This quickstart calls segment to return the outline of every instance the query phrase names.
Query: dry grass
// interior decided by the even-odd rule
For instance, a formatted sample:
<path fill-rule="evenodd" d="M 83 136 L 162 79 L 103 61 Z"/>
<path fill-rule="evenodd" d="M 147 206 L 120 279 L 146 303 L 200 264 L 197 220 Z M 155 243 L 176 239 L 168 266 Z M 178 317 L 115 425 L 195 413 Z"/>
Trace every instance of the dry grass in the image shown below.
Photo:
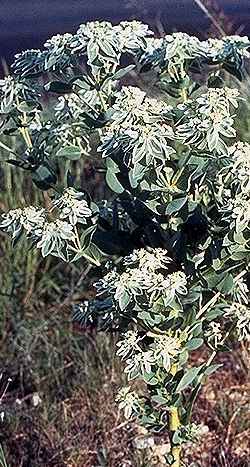
<path fill-rule="evenodd" d="M 0 437 L 0 441 L 4 449 L 8 467 L 139 467 L 153 465 L 153 450 L 137 451 L 133 441 L 138 435 L 138 428 L 134 425 L 126 422 L 118 411 L 114 399 L 118 387 L 124 383 L 122 370 L 114 357 L 115 336 L 102 334 L 96 335 L 92 333 L 84 334 L 72 328 L 68 307 L 64 307 L 52 314 L 49 308 L 40 309 L 39 320 L 32 315 L 29 307 L 21 322 L 16 324 L 15 335 L 10 327 L 6 334 L 6 346 L 2 347 L 1 364 L 5 371 L 5 380 L 9 375 L 13 380 L 9 387 L 2 404 L 5 416 Z M 186 446 L 186 465 L 201 467 L 249 467 L 250 449 L 249 441 L 250 427 L 249 398 L 250 382 L 247 367 L 247 359 L 249 355 L 246 349 L 238 347 L 230 354 L 222 354 L 218 359 L 224 365 L 222 370 L 209 378 L 200 395 L 195 413 L 195 421 L 204 423 L 207 431 L 199 446 Z M 205 356 L 197 352 L 195 359 L 198 364 Z M 165 444 L 164 437 L 159 437 L 154 440 L 158 444 Z M 40 399 L 37 407 L 35 404 L 37 395 Z M 159 458 L 154 465 L 161 466 Z"/>

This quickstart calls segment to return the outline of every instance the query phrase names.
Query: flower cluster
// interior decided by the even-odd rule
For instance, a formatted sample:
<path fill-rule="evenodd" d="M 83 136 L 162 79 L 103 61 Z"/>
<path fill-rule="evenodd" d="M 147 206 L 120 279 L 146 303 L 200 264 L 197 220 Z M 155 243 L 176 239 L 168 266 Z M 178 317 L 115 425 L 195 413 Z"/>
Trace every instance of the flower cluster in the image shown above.
<path fill-rule="evenodd" d="M 170 75 L 176 80 L 181 65 L 188 61 L 197 60 L 197 59 L 206 61 L 208 59 L 213 62 L 220 63 L 229 58 L 230 59 L 237 53 L 243 57 L 249 57 L 250 42 L 248 37 L 244 36 L 226 36 L 221 39 L 210 38 L 206 40 L 201 41 L 197 38 L 181 32 L 178 32 L 171 35 L 167 35 L 161 39 L 154 39 L 148 38 L 147 41 L 148 45 L 147 49 L 148 55 L 154 56 L 156 51 L 162 49 L 164 52 L 164 57 Z"/>
<path fill-rule="evenodd" d="M 184 272 L 179 271 L 168 273 L 168 266 L 171 262 L 164 250 L 160 249 L 156 249 L 152 251 L 153 252 L 142 249 L 136 251 L 131 255 L 124 259 L 125 272 L 119 272 L 112 270 L 100 281 L 96 285 L 99 294 L 107 293 L 112 295 L 113 299 L 122 311 L 127 311 L 136 304 L 138 308 L 154 307 L 156 303 L 160 303 L 164 308 L 171 307 L 171 304 L 180 301 L 180 297 L 187 294 L 187 280 Z"/>
<path fill-rule="evenodd" d="M 232 138 L 236 136 L 235 128 L 233 128 L 234 120 L 231 114 L 231 107 L 236 108 L 238 105 L 239 94 L 238 90 L 229 88 L 221 89 L 209 89 L 207 93 L 202 95 L 194 101 L 189 101 L 184 108 L 183 116 L 177 124 L 176 135 L 185 143 L 190 144 L 194 144 L 200 149 L 207 149 L 210 151 L 216 151 L 222 154 L 228 154 L 228 148 L 224 141 L 224 138 Z"/>
<path fill-rule="evenodd" d="M 81 192 L 77 191 L 73 188 L 69 188 L 64 191 L 63 196 L 61 196 L 53 202 L 53 209 L 57 208 L 61 211 L 59 215 L 60 219 L 67 219 L 70 224 L 75 225 L 78 223 L 87 224 L 87 219 L 91 218 L 93 214 L 85 198 L 85 194 Z"/>
<path fill-rule="evenodd" d="M 236 232 L 241 232 L 247 229 L 249 229 L 250 223 L 250 193 L 246 194 L 242 194 L 237 195 L 231 202 L 232 212 L 232 217 L 235 222 L 235 228 Z"/>
<path fill-rule="evenodd" d="M 178 73 L 180 78 L 182 78 L 183 69 L 178 68 L 184 64 L 185 60 L 189 60 L 203 56 L 205 56 L 206 52 L 206 48 L 202 42 L 197 38 L 184 33 L 179 32 L 172 35 L 168 35 L 164 37 L 165 51 L 165 59 L 167 62 L 168 71 L 171 77 L 175 79 L 178 78 Z"/>
<path fill-rule="evenodd" d="M 134 87 L 123 88 L 113 107 L 112 124 L 103 131 L 101 139 L 102 144 L 99 149 L 105 157 L 118 150 L 122 150 L 126 155 L 126 162 L 131 169 L 131 174 L 130 181 L 132 186 L 136 184 L 150 168 L 155 161 L 161 164 L 168 159 L 176 152 L 170 143 L 174 138 L 173 129 L 167 121 L 172 108 L 164 103 L 152 98 L 147 97 L 145 93 L 139 89 Z"/>
<path fill-rule="evenodd" d="M 122 125 L 124 128 L 128 125 L 135 126 L 140 123 L 146 124 L 164 120 L 164 116 L 171 112 L 172 106 L 167 105 L 164 101 L 160 101 L 154 98 L 148 97 L 145 92 L 134 86 L 129 86 L 127 87 L 123 87 L 117 96 L 115 103 L 113 106 L 114 112 L 112 117 L 116 125 Z"/>
<path fill-rule="evenodd" d="M 230 166 L 231 181 L 234 182 L 238 180 L 240 184 L 241 192 L 246 193 L 250 193 L 250 144 L 242 142 L 237 142 L 236 144 L 229 148 L 229 154 L 232 158 L 232 163 Z"/>
<path fill-rule="evenodd" d="M 235 35 L 233 36 L 226 36 L 221 39 L 211 38 L 206 41 L 207 47 L 207 55 L 215 62 L 223 58 L 228 55 L 232 54 L 232 50 L 237 48 L 238 53 L 243 56 L 249 57 L 249 50 L 250 44 L 248 36 L 241 36 Z"/>
<path fill-rule="evenodd" d="M 162 334 L 155 334 L 150 332 L 142 337 L 139 337 L 135 331 L 128 331 L 117 344 L 119 348 L 117 353 L 126 363 L 124 370 L 130 380 L 137 378 L 147 378 L 154 368 L 164 368 L 169 373 L 172 367 L 178 360 L 179 355 L 183 350 L 183 341 L 184 337 L 179 333 L 174 334 L 170 331 Z M 145 341 L 147 338 L 151 338 L 151 342 L 145 349 Z"/>
<path fill-rule="evenodd" d="M 65 260 L 69 260 L 71 253 L 77 251 L 85 246 L 80 244 L 76 227 L 77 224 L 82 224 L 86 227 L 91 226 L 93 231 L 95 228 L 95 223 L 96 219 L 85 198 L 85 194 L 77 191 L 72 188 L 68 188 L 64 192 L 62 196 L 52 202 L 52 212 L 56 209 L 59 213 L 57 219 L 53 220 L 48 219 L 48 215 L 44 208 L 37 208 L 33 206 L 11 210 L 7 213 L 3 214 L 0 227 L 12 236 L 13 241 L 18 240 L 24 232 L 32 240 L 38 249 L 41 249 L 42 256 L 44 257 L 50 254 L 57 256 Z"/>
<path fill-rule="evenodd" d="M 213 349 L 217 349 L 223 340 L 223 334 L 224 336 L 223 330 L 220 323 L 218 322 L 211 322 L 213 323 L 209 323 L 208 327 L 204 333 L 204 335 L 207 340 L 208 345 Z"/>
<path fill-rule="evenodd" d="M 73 226 L 66 222 L 59 220 L 52 222 L 46 222 L 39 236 L 39 240 L 37 243 L 37 248 L 41 249 L 42 256 L 45 257 L 51 254 L 60 257 L 64 260 L 66 260 L 66 257 L 64 251 L 68 246 L 68 242 L 74 242 L 75 238 L 75 234 L 73 230 Z"/>
<path fill-rule="evenodd" d="M 3 214 L 1 222 L 0 227 L 11 235 L 13 240 L 19 237 L 23 230 L 28 234 L 33 234 L 36 236 L 38 232 L 40 232 L 44 225 L 46 220 L 45 209 L 40 209 L 33 206 L 28 206 L 23 209 L 19 208 L 17 209 L 11 210 L 7 213 Z"/>
<path fill-rule="evenodd" d="M 134 416 L 138 415 L 139 412 L 141 408 L 141 399 L 138 394 L 134 391 L 132 391 L 130 387 L 124 387 L 119 390 L 116 399 L 119 405 L 119 408 L 124 410 L 124 414 L 126 419 L 129 419 Z"/>
<path fill-rule="evenodd" d="M 144 49 L 146 46 L 145 38 L 148 36 L 154 34 L 150 30 L 148 26 L 138 21 L 134 21 L 127 22 L 129 21 L 120 22 L 119 25 L 113 27 L 115 33 L 118 35 L 122 52 L 129 52 L 138 51 L 138 49 Z"/>
<path fill-rule="evenodd" d="M 181 350 L 182 341 L 180 337 L 176 335 L 172 335 L 172 333 L 169 333 L 165 335 L 155 335 L 154 344 L 152 344 L 154 357 L 158 361 L 160 360 L 162 365 L 168 373 L 171 369 L 171 366 L 176 360 Z"/>
<path fill-rule="evenodd" d="M 162 248 L 158 248 L 154 250 L 148 250 L 142 249 L 136 250 L 130 255 L 124 258 L 124 266 L 135 266 L 140 269 L 147 270 L 150 272 L 154 272 L 163 269 L 167 269 L 171 261 L 166 250 L 163 250 Z"/>
<path fill-rule="evenodd" d="M 250 309 L 249 305 L 240 303 L 234 302 L 231 306 L 227 308 L 225 316 L 229 318 L 235 326 L 236 327 L 236 331 L 239 340 L 246 340 L 250 341 Z"/>

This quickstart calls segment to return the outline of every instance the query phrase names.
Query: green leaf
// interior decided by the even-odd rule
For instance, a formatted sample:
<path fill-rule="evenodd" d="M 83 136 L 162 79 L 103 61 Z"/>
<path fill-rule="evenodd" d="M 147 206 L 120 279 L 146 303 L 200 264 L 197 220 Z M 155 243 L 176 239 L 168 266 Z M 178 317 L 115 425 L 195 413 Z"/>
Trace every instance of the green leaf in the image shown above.
<path fill-rule="evenodd" d="M 193 367 L 187 370 L 186 372 L 181 379 L 176 389 L 176 392 L 179 393 L 181 392 L 189 386 L 195 379 L 198 375 L 202 367 L 203 366 L 198 366 L 200 367 Z"/>
<path fill-rule="evenodd" d="M 97 43 L 93 40 L 90 40 L 88 43 L 87 48 L 87 52 L 88 58 L 90 63 L 93 63 L 98 56 L 99 52 L 99 47 Z"/>
<path fill-rule="evenodd" d="M 185 348 L 191 351 L 196 349 L 203 345 L 204 342 L 202 338 L 194 338 L 192 339 L 188 342 L 187 343 L 185 347 L 187 347 Z"/>
<path fill-rule="evenodd" d="M 209 366 L 208 366 L 205 371 L 204 373 L 207 377 L 208 376 L 215 372 L 219 368 L 224 365 L 220 364 L 214 364 Z"/>
<path fill-rule="evenodd" d="M 107 165 L 106 180 L 108 185 L 112 191 L 119 194 L 123 193 L 124 189 L 117 177 L 116 174 L 120 173 L 119 167 L 118 166 L 110 157 L 106 158 L 106 167 Z"/>
<path fill-rule="evenodd" d="M 188 199 L 186 195 L 185 197 L 183 197 L 175 199 L 168 204 L 166 209 L 166 213 L 167 215 L 171 215 L 176 212 L 180 210 L 184 205 L 187 201 Z"/>
<path fill-rule="evenodd" d="M 106 181 L 111 190 L 118 194 L 119 194 L 123 193 L 124 189 L 120 182 L 119 181 L 115 173 L 114 173 L 110 170 L 108 170 L 106 174 Z"/>
<path fill-rule="evenodd" d="M 126 291 L 125 290 L 121 296 L 120 296 L 119 300 L 119 304 L 121 311 L 124 311 L 130 302 L 131 301 L 131 297 L 129 293 Z"/>
<path fill-rule="evenodd" d="M 55 92 L 53 93 L 63 94 L 68 93 L 72 91 L 72 85 L 68 84 L 67 82 L 59 81 L 53 81 L 44 85 L 44 89 L 49 92 Z"/>
<path fill-rule="evenodd" d="M 154 373 L 153 372 L 149 373 L 144 372 L 146 373 L 143 374 L 143 378 L 146 383 L 150 385 L 157 385 L 158 383 L 158 379 L 156 378 Z"/>
<path fill-rule="evenodd" d="M 59 149 L 57 153 L 56 152 L 56 157 L 60 157 L 65 158 L 71 160 L 79 160 L 81 156 L 81 152 L 79 147 L 77 146 L 72 145 L 68 146 L 65 146 Z"/>
<path fill-rule="evenodd" d="M 82 248 L 87 248 L 89 245 L 91 241 L 91 239 L 96 228 L 96 225 L 93 225 L 85 229 L 81 235 L 80 239 L 80 243 Z"/>
<path fill-rule="evenodd" d="M 122 78 L 127 74 L 133 69 L 135 68 L 135 65 L 130 65 L 126 67 L 119 70 L 115 73 L 113 75 L 111 78 L 113 80 L 118 80 Z"/>
<path fill-rule="evenodd" d="M 104 41 L 99 41 L 98 45 L 99 45 L 100 50 L 106 55 L 109 57 L 117 58 L 117 54 L 114 48 L 114 44 L 111 42 L 107 40 L 102 40 Z"/>
<path fill-rule="evenodd" d="M 207 142 L 209 150 L 212 151 L 217 147 L 219 140 L 219 136 L 218 132 L 214 129 L 212 129 L 208 131 L 207 136 Z"/>
<path fill-rule="evenodd" d="M 90 243 L 90 245 L 86 248 L 81 249 L 74 257 L 72 261 L 76 261 L 81 258 L 85 258 L 88 262 L 95 265 L 96 266 L 100 266 L 102 260 L 105 256 L 102 252 L 94 243 Z"/>
<path fill-rule="evenodd" d="M 232 291 L 232 290 L 234 286 L 234 279 L 232 275 L 232 274 L 225 273 L 225 276 L 219 284 L 217 284 L 217 289 L 222 292 L 222 293 L 227 294 Z"/>
<path fill-rule="evenodd" d="M 54 171 L 48 164 L 43 164 L 45 165 L 41 165 L 33 172 L 32 176 L 32 180 L 39 189 L 43 190 L 47 190 L 49 189 L 56 184 L 57 180 L 57 177 Z"/>

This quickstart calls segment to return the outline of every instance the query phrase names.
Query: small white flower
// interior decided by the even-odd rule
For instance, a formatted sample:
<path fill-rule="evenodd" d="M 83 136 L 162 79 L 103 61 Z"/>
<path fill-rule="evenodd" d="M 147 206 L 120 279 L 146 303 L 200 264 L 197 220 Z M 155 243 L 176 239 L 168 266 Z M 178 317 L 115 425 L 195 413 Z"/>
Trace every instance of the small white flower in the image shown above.
<path fill-rule="evenodd" d="M 241 184 L 241 188 L 242 192 L 246 193 L 250 193 L 250 144 L 241 142 L 238 142 L 229 149 L 229 154 L 232 155 L 232 160 L 233 164 L 230 167 L 230 171 L 232 175 L 232 180 L 238 180 Z"/>
<path fill-rule="evenodd" d="M 211 322 L 208 327 L 204 334 L 207 339 L 208 344 L 213 348 L 215 348 L 216 349 L 221 343 L 223 339 L 223 334 L 222 329 L 220 323 L 216 322 Z"/>
<path fill-rule="evenodd" d="M 66 34 L 58 34 L 53 36 L 44 43 L 44 47 L 48 49 L 61 49 L 68 45 L 73 37 L 73 35 L 69 33 L 64 33 Z"/>
<path fill-rule="evenodd" d="M 225 317 L 226 316 L 230 318 L 235 322 L 236 330 L 239 340 L 246 340 L 250 341 L 250 307 L 244 304 L 234 302 L 226 311 Z"/>
<path fill-rule="evenodd" d="M 135 354 L 126 361 L 126 368 L 125 366 L 124 372 L 128 375 L 128 379 L 130 380 L 135 378 L 141 375 L 141 376 L 145 373 L 151 373 L 152 366 L 153 366 L 155 362 L 155 358 L 152 350 L 144 351 L 141 350 L 140 352 Z"/>
<path fill-rule="evenodd" d="M 160 290 L 162 291 L 164 299 L 165 306 L 168 306 L 173 299 L 178 295 L 185 295 L 188 293 L 187 286 L 187 279 L 185 273 L 181 271 L 178 271 L 168 275 L 162 282 L 160 286 Z"/>
<path fill-rule="evenodd" d="M 113 27 L 114 33 L 118 36 L 120 44 L 121 51 L 130 51 L 141 47 L 145 49 L 146 45 L 144 38 L 149 35 L 154 34 L 149 29 L 148 25 L 143 24 L 138 21 L 124 21 Z"/>
<path fill-rule="evenodd" d="M 234 280 L 234 286 L 232 292 L 233 301 L 248 304 L 249 298 L 249 290 L 244 276 L 246 275 L 247 271 L 242 271 L 242 273 L 241 277 L 235 277 Z"/>
<path fill-rule="evenodd" d="M 43 257 L 47 256 L 50 254 L 55 254 L 63 258 L 64 258 L 63 252 L 62 250 L 67 247 L 69 241 L 73 241 L 75 237 L 72 225 L 60 220 L 57 220 L 53 222 L 46 222 L 41 233 L 40 239 L 37 244 L 37 248 L 40 248 Z"/>
<path fill-rule="evenodd" d="M 71 225 L 75 225 L 78 223 L 86 224 L 88 218 L 92 217 L 92 212 L 88 205 L 87 201 L 84 198 L 84 193 L 78 192 L 72 188 L 67 188 L 64 192 L 62 196 L 53 202 L 53 209 L 57 208 L 61 211 L 59 215 L 60 219 L 68 219 Z"/>
<path fill-rule="evenodd" d="M 122 359 L 126 358 L 129 355 L 136 351 L 141 350 L 138 344 L 138 342 L 142 339 L 138 337 L 138 332 L 136 331 L 127 331 L 124 335 L 122 340 L 121 340 L 116 344 L 118 348 L 117 353 Z"/>
<path fill-rule="evenodd" d="M 20 208 L 12 210 L 2 215 L 2 220 L 0 224 L 0 227 L 5 230 L 12 235 L 12 238 L 15 239 L 24 228 L 27 234 L 31 234 L 36 235 L 38 230 L 42 228 L 45 222 L 45 209 L 40 209 L 33 206 L 29 206 L 22 209 Z"/>
<path fill-rule="evenodd" d="M 34 393 L 32 397 L 32 402 L 34 407 L 37 407 L 40 403 L 41 405 L 42 400 L 39 395 L 38 393 Z"/>
<path fill-rule="evenodd" d="M 167 269 L 169 265 L 172 261 L 169 257 L 167 251 L 160 248 L 157 248 L 151 251 L 143 249 L 136 250 L 130 255 L 124 258 L 124 264 L 127 266 L 134 264 L 138 264 L 139 268 L 150 272 L 154 272 L 161 269 Z"/>
<path fill-rule="evenodd" d="M 124 410 L 124 414 L 126 419 L 129 419 L 133 416 L 131 415 L 135 415 L 139 412 L 140 408 L 140 399 L 138 395 L 135 391 L 131 391 L 130 387 L 125 387 L 120 389 L 117 395 L 116 400 L 119 404 L 119 409 L 123 409 Z"/>
<path fill-rule="evenodd" d="M 236 226 L 236 231 L 238 231 L 240 227 L 241 230 L 246 228 L 249 224 L 250 220 L 250 199 L 249 195 L 247 196 L 248 195 L 244 193 L 236 196 L 236 198 L 231 202 L 232 210 L 232 216 L 235 220 Z"/>
<path fill-rule="evenodd" d="M 154 356 L 156 360 L 162 359 L 162 364 L 166 371 L 169 372 L 174 359 L 177 357 L 180 352 L 181 348 L 181 340 L 179 337 L 170 335 L 162 335 L 164 336 L 158 335 L 160 336 L 155 337 L 153 347 Z"/>

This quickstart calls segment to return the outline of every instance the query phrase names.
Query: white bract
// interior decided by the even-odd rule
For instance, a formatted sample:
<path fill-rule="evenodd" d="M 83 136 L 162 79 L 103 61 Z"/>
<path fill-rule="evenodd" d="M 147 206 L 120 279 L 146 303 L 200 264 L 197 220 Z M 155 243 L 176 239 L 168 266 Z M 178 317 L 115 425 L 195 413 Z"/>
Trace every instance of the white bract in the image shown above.
<path fill-rule="evenodd" d="M 62 257 L 64 260 L 65 256 L 62 251 L 67 247 L 69 241 L 74 241 L 75 237 L 73 226 L 66 222 L 59 220 L 54 221 L 56 222 L 47 222 L 44 226 L 39 240 L 37 244 L 37 248 L 41 249 L 42 256 L 44 257 L 50 254 Z"/>
<path fill-rule="evenodd" d="M 75 225 L 78 223 L 86 224 L 88 219 L 92 216 L 92 212 L 88 205 L 87 201 L 84 198 L 84 193 L 79 192 L 71 188 L 67 188 L 64 192 L 62 196 L 57 199 L 53 202 L 53 209 L 57 208 L 61 211 L 59 215 L 60 219 L 68 219 L 70 224 Z"/>
<path fill-rule="evenodd" d="M 117 395 L 116 400 L 119 404 L 119 408 L 124 410 L 124 414 L 126 419 L 130 419 L 133 416 L 139 411 L 140 407 L 140 399 L 138 395 L 135 391 L 132 391 L 130 387 L 125 387 L 120 389 Z"/>
<path fill-rule="evenodd" d="M 236 326 L 236 332 L 240 341 L 242 340 L 246 340 L 250 341 L 250 309 L 249 305 L 242 304 L 240 303 L 234 302 L 228 309 L 227 307 L 226 315 L 229 319 L 231 318 L 234 324 L 235 322 Z"/>

